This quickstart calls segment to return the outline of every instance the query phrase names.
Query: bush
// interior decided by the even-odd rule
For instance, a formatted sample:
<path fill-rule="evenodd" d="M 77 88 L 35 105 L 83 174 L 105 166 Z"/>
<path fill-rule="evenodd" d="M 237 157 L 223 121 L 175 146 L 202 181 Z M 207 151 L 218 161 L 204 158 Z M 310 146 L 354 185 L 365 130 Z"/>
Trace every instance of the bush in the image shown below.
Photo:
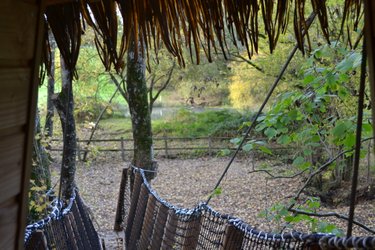
<path fill-rule="evenodd" d="M 249 115 L 243 114 L 236 111 L 226 109 L 220 110 L 210 110 L 199 112 L 186 109 L 180 109 L 174 116 L 170 117 L 166 122 L 154 123 L 153 130 L 155 134 L 162 134 L 165 132 L 170 135 L 190 137 L 209 136 L 213 135 L 218 136 L 226 136 L 238 134 L 238 128 L 246 121 L 250 121 Z"/>

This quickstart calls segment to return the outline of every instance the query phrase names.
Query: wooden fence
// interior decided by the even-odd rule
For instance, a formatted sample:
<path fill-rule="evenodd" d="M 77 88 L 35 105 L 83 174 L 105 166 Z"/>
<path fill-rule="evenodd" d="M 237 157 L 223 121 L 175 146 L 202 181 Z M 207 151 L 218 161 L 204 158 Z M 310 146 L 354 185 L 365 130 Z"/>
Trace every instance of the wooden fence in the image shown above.
<path fill-rule="evenodd" d="M 211 154 L 216 153 L 221 150 L 234 150 L 236 149 L 230 141 L 231 137 L 170 137 L 165 136 L 161 137 L 153 137 L 154 145 L 153 150 L 157 153 L 169 157 L 176 154 L 182 153 L 186 153 L 186 151 L 204 152 L 211 155 Z M 88 140 L 77 139 L 77 154 L 80 160 L 83 153 L 95 151 L 102 152 L 121 152 L 121 156 L 125 161 L 126 153 L 133 151 L 133 139 L 121 137 L 122 138 L 102 139 L 92 139 L 90 146 L 87 146 Z M 62 151 L 62 139 L 51 139 L 51 151 Z"/>

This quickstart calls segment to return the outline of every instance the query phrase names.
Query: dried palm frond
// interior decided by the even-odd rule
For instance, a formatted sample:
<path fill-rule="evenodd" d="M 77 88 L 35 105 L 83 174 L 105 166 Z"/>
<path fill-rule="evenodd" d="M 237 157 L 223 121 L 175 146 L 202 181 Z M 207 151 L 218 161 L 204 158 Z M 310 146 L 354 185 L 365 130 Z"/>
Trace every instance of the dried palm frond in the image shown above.
<path fill-rule="evenodd" d="M 75 68 L 78 58 L 81 40 L 82 27 L 81 22 L 80 7 L 79 3 L 75 2 L 71 2 L 63 5 L 56 5 L 48 6 L 46 10 L 46 15 L 48 23 L 51 29 L 56 41 L 57 45 L 64 60 L 65 64 L 71 73 L 71 77 L 77 77 Z"/>
<path fill-rule="evenodd" d="M 210 62 L 213 54 L 220 50 L 225 58 L 228 53 L 228 44 L 229 34 L 235 44 L 239 43 L 247 48 L 249 57 L 258 50 L 259 28 L 261 18 L 269 43 L 269 47 L 272 52 L 275 48 L 280 34 L 286 31 L 289 19 L 289 13 L 293 13 L 293 23 L 295 35 L 299 47 L 303 52 L 305 40 L 310 47 L 310 41 L 307 31 L 307 20 L 305 16 L 307 1 L 303 0 L 94 0 L 81 0 L 81 13 L 87 23 L 94 28 L 96 36 L 95 41 L 101 59 L 107 70 L 113 65 L 118 72 L 124 68 L 124 54 L 132 42 L 141 45 L 134 47 L 142 53 L 146 53 L 153 48 L 156 52 L 162 43 L 171 54 L 178 59 L 179 64 L 184 65 L 183 47 L 189 48 L 191 58 L 199 64 L 201 51 L 203 51 Z M 54 6 L 54 10 L 49 7 L 47 11 L 48 22 L 52 21 L 51 27 L 54 31 L 59 47 L 67 46 L 63 55 L 68 56 L 68 51 L 72 51 L 71 45 L 79 40 L 80 31 L 76 4 L 71 3 L 63 6 L 59 5 Z M 344 7 L 344 22 L 351 21 L 355 27 L 358 26 L 362 13 L 362 0 L 346 0 Z M 328 22 L 326 0 L 310 0 L 314 11 L 318 18 L 324 37 L 329 40 Z M 306 33 L 305 39 L 302 34 Z M 52 17 L 55 13 L 57 17 Z M 76 60 L 72 57 L 72 62 Z"/>
<path fill-rule="evenodd" d="M 82 0 L 82 14 L 84 18 L 89 25 L 94 28 L 95 34 L 95 43 L 101 60 L 108 71 L 112 65 L 112 63 L 117 71 L 121 71 L 123 68 L 123 56 L 125 52 L 124 39 L 121 39 L 119 49 L 117 45 L 118 43 L 118 23 L 116 2 L 114 0 L 100 1 L 94 1 Z"/>

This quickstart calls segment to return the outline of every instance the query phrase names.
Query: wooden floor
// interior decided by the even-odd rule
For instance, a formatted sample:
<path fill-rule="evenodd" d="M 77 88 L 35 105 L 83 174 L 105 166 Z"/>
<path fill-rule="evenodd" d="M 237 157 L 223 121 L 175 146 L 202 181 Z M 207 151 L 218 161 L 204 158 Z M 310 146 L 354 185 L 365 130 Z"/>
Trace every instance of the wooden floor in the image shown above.
<path fill-rule="evenodd" d="M 107 231 L 109 232 L 101 233 L 100 232 L 100 236 L 102 244 L 104 250 L 125 250 L 125 243 L 124 236 L 124 232 Z"/>

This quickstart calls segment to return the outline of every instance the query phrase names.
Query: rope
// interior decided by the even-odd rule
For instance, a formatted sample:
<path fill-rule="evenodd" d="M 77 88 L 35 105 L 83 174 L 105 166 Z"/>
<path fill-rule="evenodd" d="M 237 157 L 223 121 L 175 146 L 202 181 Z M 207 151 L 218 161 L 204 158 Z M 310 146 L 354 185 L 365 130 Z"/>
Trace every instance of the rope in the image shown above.
<path fill-rule="evenodd" d="M 51 209 L 51 213 L 44 218 L 34 223 L 30 224 L 26 226 L 25 233 L 24 242 L 27 242 L 33 231 L 42 228 L 49 223 L 54 220 L 59 220 L 70 212 L 74 201 L 76 198 L 76 190 L 74 190 L 73 195 L 69 200 L 69 202 L 66 208 L 62 209 L 63 205 L 63 203 L 60 198 L 54 199 L 51 203 L 49 207 Z M 48 194 L 51 192 L 49 191 L 46 193 Z"/>
<path fill-rule="evenodd" d="M 222 174 L 216 184 L 211 193 L 212 193 L 218 188 L 233 162 L 236 157 L 250 134 L 250 133 L 254 128 L 256 124 L 256 122 L 258 118 L 261 114 L 266 104 L 267 104 L 275 89 L 278 85 L 281 79 L 293 57 L 298 49 L 298 45 L 296 45 L 291 52 L 288 57 L 286 61 L 280 71 L 277 78 L 275 80 L 268 92 L 265 99 L 262 104 L 255 116 L 252 120 L 251 124 L 246 131 L 241 141 Z M 308 29 L 311 25 L 316 15 L 314 12 L 310 14 L 306 23 L 306 28 Z M 211 201 L 212 195 L 210 195 L 207 200 L 206 202 L 207 204 Z M 306 32 L 303 32 L 302 36 L 304 36 Z"/>
<path fill-rule="evenodd" d="M 238 218 L 217 212 L 205 203 L 201 203 L 192 209 L 179 208 L 162 199 L 151 187 L 145 176 L 144 170 L 134 167 L 135 174 L 140 175 L 141 181 L 136 185 L 145 191 L 132 205 L 136 205 L 138 209 L 144 211 L 149 210 L 148 216 L 138 216 L 127 230 L 132 237 L 132 242 L 130 243 L 134 249 L 158 249 L 162 246 L 166 247 L 172 247 L 178 249 L 184 248 L 195 249 L 217 249 L 226 247 L 237 246 L 241 249 L 319 249 L 337 249 L 348 248 L 375 249 L 375 236 L 353 237 L 337 237 L 333 234 L 319 233 L 314 233 L 308 234 L 294 231 L 288 233 L 284 232 L 280 234 L 259 230 L 255 227 L 248 224 Z M 236 248 L 223 248 L 226 249 L 238 249 Z M 149 233 L 144 233 L 145 229 Z M 151 246 L 159 246 L 154 248 Z"/>
<path fill-rule="evenodd" d="M 140 168 L 132 164 L 130 164 L 130 167 L 134 170 L 132 171 L 136 171 L 143 170 L 143 172 L 156 173 L 157 173 L 157 170 L 152 170 Z"/>
<path fill-rule="evenodd" d="M 358 112 L 356 132 L 356 142 L 354 159 L 353 170 L 352 182 L 350 204 L 349 213 L 349 217 L 347 229 L 347 237 L 350 237 L 352 233 L 352 229 L 353 225 L 356 196 L 358 181 L 359 164 L 360 160 L 361 142 L 362 125 L 364 104 L 365 87 L 366 73 L 366 61 L 367 57 L 366 44 L 366 39 L 363 39 L 362 59 L 361 66 L 361 71 L 359 93 L 358 108 Z"/>

